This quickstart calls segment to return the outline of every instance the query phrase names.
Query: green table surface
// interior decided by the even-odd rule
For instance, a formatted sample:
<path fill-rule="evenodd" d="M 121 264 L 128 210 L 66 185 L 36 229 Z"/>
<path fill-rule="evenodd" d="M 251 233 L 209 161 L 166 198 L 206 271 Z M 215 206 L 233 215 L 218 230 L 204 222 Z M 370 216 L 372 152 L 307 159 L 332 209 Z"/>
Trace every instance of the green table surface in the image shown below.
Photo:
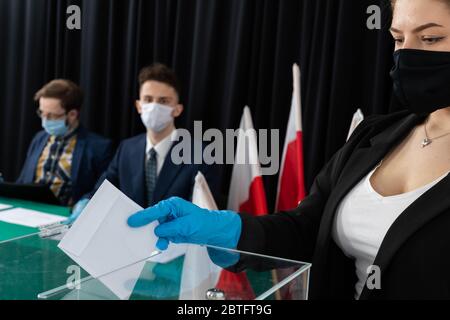
<path fill-rule="evenodd" d="M 0 243 L 0 300 L 37 300 L 40 294 L 51 291 L 55 293 L 45 298 L 49 300 L 71 300 L 75 299 L 90 300 L 111 300 L 118 299 L 99 280 L 93 279 L 83 282 L 79 291 L 64 287 L 72 274 L 69 269 L 78 265 L 58 248 L 58 241 L 46 238 L 42 238 L 38 235 L 33 235 L 11 241 Z M 143 269 L 130 298 L 132 300 L 167 300 L 178 299 L 184 260 L 184 255 L 166 264 L 157 264 L 148 262 Z M 260 294 L 274 285 L 270 272 L 246 272 L 256 296 Z M 80 275 L 82 279 L 89 277 L 88 273 L 80 268 Z"/>
<path fill-rule="evenodd" d="M 70 208 L 66 207 L 45 204 L 26 201 L 22 200 L 2 198 L 0 196 L 0 204 L 10 205 L 15 208 L 22 208 L 39 211 L 45 213 L 54 214 L 68 217 L 70 214 Z M 36 233 L 39 230 L 36 228 L 32 228 L 19 225 L 2 222 L 0 220 L 0 242 L 7 241 L 16 238 Z"/>
<path fill-rule="evenodd" d="M 38 233 L 38 229 L 0 222 L 0 300 L 28 300 L 37 299 L 39 294 L 65 285 L 70 277 L 69 268 L 77 264 L 56 246 L 59 242 L 51 239 L 41 238 Z M 136 300 L 145 299 L 177 299 L 180 287 L 181 277 L 184 261 L 184 256 L 166 264 L 157 264 L 147 263 L 139 279 L 134 288 L 131 298 Z M 114 299 L 114 295 L 97 280 L 93 279 L 83 284 L 82 291 L 61 290 L 61 293 L 48 299 Z M 48 205 L 19 200 L 0 198 L 0 203 L 57 215 L 68 216 L 70 212 L 69 208 Z M 273 285 L 271 276 L 269 272 L 258 273 L 246 272 L 254 291 L 257 295 L 267 290 Z M 88 277 L 87 273 L 81 269 L 81 278 Z"/>

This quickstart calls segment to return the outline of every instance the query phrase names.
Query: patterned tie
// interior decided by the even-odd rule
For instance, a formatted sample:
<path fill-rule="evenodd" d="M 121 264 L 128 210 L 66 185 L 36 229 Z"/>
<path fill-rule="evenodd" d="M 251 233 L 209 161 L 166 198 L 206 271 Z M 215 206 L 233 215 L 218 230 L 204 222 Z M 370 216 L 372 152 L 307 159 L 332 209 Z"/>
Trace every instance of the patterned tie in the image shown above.
<path fill-rule="evenodd" d="M 146 179 L 147 201 L 147 205 L 151 207 L 153 199 L 153 194 L 155 189 L 157 177 L 157 153 L 153 148 L 149 151 L 148 155 L 148 159 L 146 165 Z"/>

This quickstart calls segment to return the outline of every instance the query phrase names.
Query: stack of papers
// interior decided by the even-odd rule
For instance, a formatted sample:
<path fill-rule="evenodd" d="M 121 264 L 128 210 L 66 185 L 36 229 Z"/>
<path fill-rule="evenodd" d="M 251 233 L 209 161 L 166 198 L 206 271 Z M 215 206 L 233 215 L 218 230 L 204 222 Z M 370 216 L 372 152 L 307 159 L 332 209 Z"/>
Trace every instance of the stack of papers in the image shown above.
<path fill-rule="evenodd" d="M 9 209 L 13 206 L 2 204 L 0 203 L 0 211 L 3 210 Z"/>
<path fill-rule="evenodd" d="M 106 180 L 99 189 L 62 240 L 58 246 L 73 260 L 92 276 L 100 281 L 105 285 L 120 299 L 129 299 L 146 262 L 150 257 L 152 262 L 165 263 L 185 253 L 186 245 L 170 245 L 168 250 L 161 253 L 157 251 L 156 246 L 157 238 L 154 234 L 154 228 L 158 225 L 157 221 L 141 228 L 130 228 L 127 223 L 129 216 L 143 209 Z"/>
<path fill-rule="evenodd" d="M 10 210 L 0 211 L 0 221 L 8 223 L 20 225 L 34 228 L 38 228 L 44 226 L 56 223 L 61 222 L 68 218 L 56 215 L 48 214 L 37 211 L 20 208 L 15 208 Z"/>

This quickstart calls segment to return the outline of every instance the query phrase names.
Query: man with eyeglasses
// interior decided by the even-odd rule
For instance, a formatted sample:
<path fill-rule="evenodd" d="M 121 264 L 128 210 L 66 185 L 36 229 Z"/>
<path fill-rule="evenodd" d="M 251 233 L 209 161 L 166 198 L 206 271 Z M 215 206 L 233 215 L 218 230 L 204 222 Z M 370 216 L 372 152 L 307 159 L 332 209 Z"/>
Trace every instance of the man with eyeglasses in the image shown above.
<path fill-rule="evenodd" d="M 63 206 L 73 206 L 85 194 L 93 189 L 97 180 L 106 169 L 112 157 L 112 144 L 110 140 L 90 132 L 80 124 L 80 113 L 83 100 L 83 94 L 81 88 L 71 81 L 63 79 L 56 79 L 47 84 L 35 94 L 34 100 L 40 103 L 36 114 L 41 118 L 43 130 L 37 133 L 29 147 L 26 160 L 17 182 L 27 184 L 35 183 L 48 185 Z"/>

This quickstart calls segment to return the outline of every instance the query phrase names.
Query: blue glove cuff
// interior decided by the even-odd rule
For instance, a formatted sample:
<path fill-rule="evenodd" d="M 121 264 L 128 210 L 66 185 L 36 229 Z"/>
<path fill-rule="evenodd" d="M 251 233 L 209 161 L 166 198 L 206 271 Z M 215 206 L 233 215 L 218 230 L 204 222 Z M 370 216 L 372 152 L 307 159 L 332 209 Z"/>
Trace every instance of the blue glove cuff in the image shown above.
<path fill-rule="evenodd" d="M 242 221 L 240 216 L 236 212 L 228 210 L 223 210 L 221 211 L 212 211 L 210 214 L 212 213 L 216 215 L 217 223 L 221 228 L 216 234 L 212 234 L 207 244 L 219 247 L 230 249 L 236 249 L 239 241 L 242 229 Z"/>
<path fill-rule="evenodd" d="M 66 224 L 70 224 L 74 222 L 80 215 L 83 211 L 84 209 L 87 205 L 90 200 L 90 199 L 85 198 L 87 199 L 82 199 L 78 201 L 75 205 L 72 210 L 72 214 L 70 216 L 64 223 Z"/>
<path fill-rule="evenodd" d="M 214 238 L 210 240 L 209 244 L 219 247 L 229 249 L 237 249 L 242 229 L 242 221 L 240 216 L 236 212 L 230 211 L 216 211 L 213 213 L 217 214 L 221 221 L 226 221 L 223 227 L 217 238 L 220 239 L 220 243 L 215 243 Z M 240 259 L 240 253 L 230 252 L 213 248 L 208 248 L 208 253 L 211 260 L 217 265 L 223 268 L 227 268 L 232 266 L 236 264 Z"/>

